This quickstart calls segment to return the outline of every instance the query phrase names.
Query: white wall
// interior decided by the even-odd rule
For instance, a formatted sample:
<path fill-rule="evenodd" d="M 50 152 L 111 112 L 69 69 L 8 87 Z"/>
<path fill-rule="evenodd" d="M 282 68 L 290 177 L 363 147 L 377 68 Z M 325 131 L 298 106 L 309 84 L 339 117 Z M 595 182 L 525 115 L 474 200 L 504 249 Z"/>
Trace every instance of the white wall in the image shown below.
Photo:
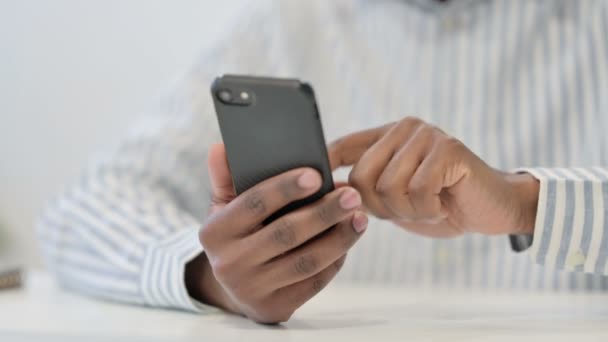
<path fill-rule="evenodd" d="M 13 261 L 31 265 L 40 262 L 36 250 L 33 222 L 44 202 L 75 177 L 89 156 L 121 135 L 132 118 L 166 87 L 173 76 L 188 67 L 200 49 L 205 47 L 226 24 L 234 19 L 233 15 L 244 0 L 203 1 L 187 0 L 98 0 L 92 1 L 70 0 L 0 0 L 0 223 L 0 255 L 8 253 Z M 9 236 L 2 235 L 2 230 L 9 230 Z"/>

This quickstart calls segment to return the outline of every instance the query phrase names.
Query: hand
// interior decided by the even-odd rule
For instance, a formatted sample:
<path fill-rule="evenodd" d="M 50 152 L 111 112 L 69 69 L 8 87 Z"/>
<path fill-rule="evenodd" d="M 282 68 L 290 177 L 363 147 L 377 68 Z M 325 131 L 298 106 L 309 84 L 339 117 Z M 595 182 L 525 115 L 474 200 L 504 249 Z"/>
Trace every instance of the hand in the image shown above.
<path fill-rule="evenodd" d="M 529 233 L 533 230 L 539 189 L 538 183 L 530 174 L 508 174 L 491 168 L 459 141 L 439 129 L 416 118 L 408 117 L 398 122 L 348 135 L 334 142 L 329 149 L 333 168 L 354 165 L 349 177 L 349 184 L 361 192 L 365 207 L 377 217 L 390 220 L 405 228 L 420 234 L 433 237 L 454 237 L 469 231 L 492 235 Z"/>
<path fill-rule="evenodd" d="M 223 145 L 215 145 L 210 149 L 209 166 L 213 196 L 211 212 L 200 232 L 200 239 L 205 252 L 187 266 L 186 280 L 191 295 L 204 302 L 247 317 L 262 323 L 275 323 L 288 320 L 295 310 L 319 292 L 336 274 L 344 262 L 347 251 L 353 246 L 367 226 L 367 217 L 360 211 L 361 197 L 354 188 L 343 187 L 328 194 L 316 203 L 299 209 L 284 216 L 265 226 L 261 225 L 264 219 L 289 203 L 315 193 L 321 187 L 321 175 L 312 169 L 306 168 L 292 170 L 262 182 L 239 196 L 235 195 Z"/>

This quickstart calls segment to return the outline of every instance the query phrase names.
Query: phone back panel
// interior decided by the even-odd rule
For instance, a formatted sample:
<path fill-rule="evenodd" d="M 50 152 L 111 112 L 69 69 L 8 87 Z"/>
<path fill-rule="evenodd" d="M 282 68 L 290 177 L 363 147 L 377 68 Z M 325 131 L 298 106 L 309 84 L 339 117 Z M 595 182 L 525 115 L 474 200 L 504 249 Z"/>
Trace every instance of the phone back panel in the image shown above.
<path fill-rule="evenodd" d="M 323 178 L 323 183 L 319 192 L 308 198 L 291 204 L 273 216 L 278 217 L 289 211 L 315 201 L 334 189 L 322 126 L 313 91 L 309 85 L 296 80 L 226 75 L 215 80 L 212 86 L 212 94 L 234 184 L 236 193 L 240 194 L 263 180 L 295 168 L 304 167 L 312 167 L 320 172 Z M 224 103 L 217 98 L 216 94 L 219 89 L 232 89 L 238 91 L 247 91 L 252 97 L 252 104 L 248 106 L 230 105 Z"/>

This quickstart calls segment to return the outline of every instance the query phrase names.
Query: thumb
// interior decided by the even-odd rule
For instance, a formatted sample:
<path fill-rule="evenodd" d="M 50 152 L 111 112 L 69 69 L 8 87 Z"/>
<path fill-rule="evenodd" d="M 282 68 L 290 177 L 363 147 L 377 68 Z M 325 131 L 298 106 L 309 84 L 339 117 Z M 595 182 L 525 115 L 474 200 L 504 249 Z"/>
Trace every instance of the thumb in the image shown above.
<path fill-rule="evenodd" d="M 218 143 L 219 144 L 214 144 L 210 147 L 208 155 L 208 168 L 210 179 L 213 199 L 222 202 L 228 202 L 236 196 L 230 171 L 228 165 L 224 144 Z"/>

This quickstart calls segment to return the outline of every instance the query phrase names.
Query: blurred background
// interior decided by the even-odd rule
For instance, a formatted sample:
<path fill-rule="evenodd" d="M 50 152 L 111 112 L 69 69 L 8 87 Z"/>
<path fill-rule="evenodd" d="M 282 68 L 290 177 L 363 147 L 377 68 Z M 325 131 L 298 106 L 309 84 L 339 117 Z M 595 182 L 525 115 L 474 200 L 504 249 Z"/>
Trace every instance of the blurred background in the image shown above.
<path fill-rule="evenodd" d="M 200 50 L 213 43 L 221 22 L 235 20 L 235 10 L 244 0 L 203 1 L 187 0 L 99 0 L 91 1 L 69 0 L 0 0 L 0 157 L 0 262 L 33 266 L 42 265 L 37 250 L 33 224 L 44 203 L 76 176 L 95 151 L 100 151 L 125 133 L 127 124 L 162 93 L 174 77 L 189 66 Z"/>

